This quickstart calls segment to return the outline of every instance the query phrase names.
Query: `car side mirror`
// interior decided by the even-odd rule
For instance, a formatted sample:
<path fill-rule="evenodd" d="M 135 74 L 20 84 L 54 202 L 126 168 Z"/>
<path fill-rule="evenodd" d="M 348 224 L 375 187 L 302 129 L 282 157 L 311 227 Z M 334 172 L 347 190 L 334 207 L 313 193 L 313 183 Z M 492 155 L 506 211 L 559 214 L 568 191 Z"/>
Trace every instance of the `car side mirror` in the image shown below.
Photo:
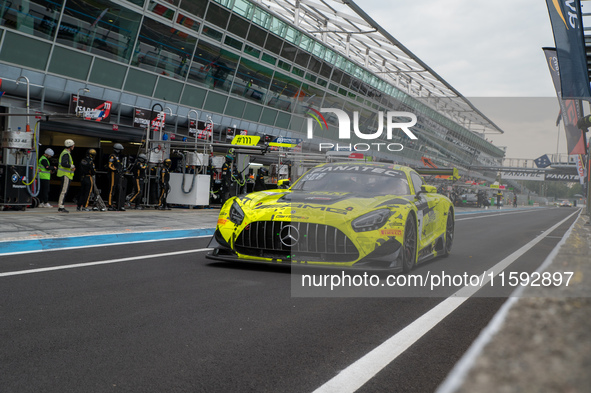
<path fill-rule="evenodd" d="M 421 188 L 422 189 L 418 191 L 417 194 L 418 195 L 422 193 L 437 193 L 437 189 L 435 186 L 427 185 L 422 185 Z"/>

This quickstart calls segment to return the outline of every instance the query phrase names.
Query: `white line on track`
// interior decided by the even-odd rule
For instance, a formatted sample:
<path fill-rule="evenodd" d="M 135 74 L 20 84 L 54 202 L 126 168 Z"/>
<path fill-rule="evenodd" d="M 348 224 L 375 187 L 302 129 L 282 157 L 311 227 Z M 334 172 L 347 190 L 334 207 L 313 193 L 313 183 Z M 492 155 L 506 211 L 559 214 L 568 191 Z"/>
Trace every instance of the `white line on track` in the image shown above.
<path fill-rule="evenodd" d="M 356 391 L 423 336 L 454 311 L 480 289 L 479 287 L 470 287 L 466 286 L 447 298 L 432 309 L 361 358 L 349 366 L 312 393 L 352 393 Z M 486 271 L 484 285 L 490 281 L 491 273 L 495 276 L 505 269 L 578 212 L 576 211 L 544 232 Z"/>
<path fill-rule="evenodd" d="M 533 209 L 531 210 L 527 210 L 510 212 L 500 213 L 483 213 L 484 215 L 476 217 L 458 218 L 454 221 L 460 221 L 478 219 L 482 218 L 495 217 L 507 215 L 514 215 L 524 213 L 535 212 L 539 212 L 542 210 L 537 209 Z M 479 214 L 477 213 L 468 213 L 471 214 Z"/>
<path fill-rule="evenodd" d="M 464 210 L 456 213 L 456 214 L 463 215 L 486 214 L 490 214 L 496 212 L 512 212 L 535 211 L 541 211 L 559 209 L 558 207 L 553 207 L 531 208 L 524 207 L 522 208 L 517 208 L 505 207 L 501 209 L 492 208 L 490 209 L 472 211 L 468 210 Z"/>
<path fill-rule="evenodd" d="M 201 235 L 197 236 L 181 237 L 156 239 L 124 241 L 99 244 L 94 244 L 78 246 L 60 247 L 45 249 L 39 249 L 15 252 L 1 253 L 0 257 L 27 254 L 47 252 L 58 251 L 63 251 L 81 249 L 125 245 L 132 244 L 147 243 L 168 241 L 193 239 L 204 238 L 210 238 L 212 235 Z M 15 240 L 36 241 L 34 240 L 42 241 L 50 239 L 63 239 L 61 238 L 40 238 L 38 239 L 23 239 Z M 118 233 L 114 233 L 116 236 Z"/>
<path fill-rule="evenodd" d="M 188 254 L 211 250 L 210 248 L 204 248 L 200 249 L 188 250 L 166 253 L 154 254 L 137 256 L 124 258 L 107 260 L 83 263 L 67 265 L 56 266 L 44 268 L 32 269 L 0 273 L 0 277 L 14 276 L 19 275 L 29 274 L 52 271 L 85 267 L 109 264 L 132 261 L 143 259 L 157 258 Z"/>

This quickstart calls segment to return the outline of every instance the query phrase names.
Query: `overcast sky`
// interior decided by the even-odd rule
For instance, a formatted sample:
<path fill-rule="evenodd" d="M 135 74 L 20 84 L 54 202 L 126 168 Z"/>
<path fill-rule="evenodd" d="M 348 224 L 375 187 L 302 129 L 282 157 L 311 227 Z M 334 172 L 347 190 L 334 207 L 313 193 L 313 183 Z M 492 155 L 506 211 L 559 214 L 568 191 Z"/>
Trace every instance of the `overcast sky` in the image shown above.
<path fill-rule="evenodd" d="M 536 158 L 544 154 L 554 154 L 557 150 L 558 130 L 555 124 L 559 109 L 550 74 L 541 47 L 555 47 L 546 2 L 541 0 L 493 0 L 485 1 L 463 0 L 424 0 L 418 1 L 396 0 L 357 0 L 357 4 L 392 35 L 467 98 L 482 97 L 495 97 L 495 99 L 474 99 L 473 103 L 506 133 L 502 135 L 487 135 L 497 146 L 507 146 L 507 158 Z M 566 139 L 560 126 L 559 153 L 566 153 Z"/>

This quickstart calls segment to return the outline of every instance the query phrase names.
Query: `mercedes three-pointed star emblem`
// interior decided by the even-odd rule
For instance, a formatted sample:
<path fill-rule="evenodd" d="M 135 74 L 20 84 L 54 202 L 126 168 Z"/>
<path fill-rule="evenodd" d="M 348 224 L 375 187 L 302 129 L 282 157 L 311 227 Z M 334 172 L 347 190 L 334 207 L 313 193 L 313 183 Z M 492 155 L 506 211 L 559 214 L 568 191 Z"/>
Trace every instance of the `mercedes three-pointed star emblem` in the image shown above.
<path fill-rule="evenodd" d="M 298 229 L 291 225 L 285 225 L 281 230 L 279 234 L 280 236 L 280 240 L 282 244 L 288 247 L 293 247 L 298 243 L 300 235 Z"/>

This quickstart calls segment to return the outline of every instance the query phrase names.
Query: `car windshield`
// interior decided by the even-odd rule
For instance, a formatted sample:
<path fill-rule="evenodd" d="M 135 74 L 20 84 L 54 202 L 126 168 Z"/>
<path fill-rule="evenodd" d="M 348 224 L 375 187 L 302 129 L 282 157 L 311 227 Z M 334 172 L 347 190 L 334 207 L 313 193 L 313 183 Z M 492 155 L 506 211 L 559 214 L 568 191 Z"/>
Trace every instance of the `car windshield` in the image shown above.
<path fill-rule="evenodd" d="M 349 167 L 329 166 L 327 167 L 315 168 L 306 173 L 292 188 L 292 190 L 309 191 L 336 192 L 345 192 L 363 195 L 406 195 L 410 194 L 410 190 L 406 176 L 404 172 L 371 167 Z"/>

